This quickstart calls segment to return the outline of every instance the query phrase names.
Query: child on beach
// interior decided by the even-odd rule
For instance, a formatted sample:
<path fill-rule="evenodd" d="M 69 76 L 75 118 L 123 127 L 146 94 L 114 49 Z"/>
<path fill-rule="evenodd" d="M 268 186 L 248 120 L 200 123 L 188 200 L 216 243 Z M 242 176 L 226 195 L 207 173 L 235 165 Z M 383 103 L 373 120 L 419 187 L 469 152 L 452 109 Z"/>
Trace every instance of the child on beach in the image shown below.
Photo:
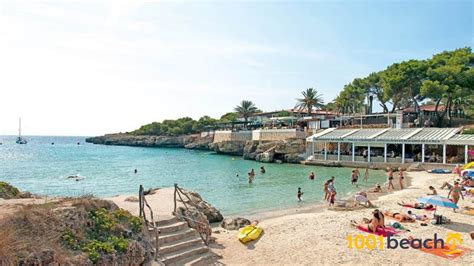
<path fill-rule="evenodd" d="M 302 201 L 301 195 L 302 197 L 303 193 L 303 191 L 302 193 L 300 186 L 298 189 L 297 195 L 298 201 Z"/>
<path fill-rule="evenodd" d="M 433 186 L 429 186 L 429 188 L 431 192 L 431 193 L 426 194 L 428 195 L 437 195 L 437 191 L 436 190 Z"/>
<path fill-rule="evenodd" d="M 337 192 L 336 193 L 336 189 L 334 188 L 331 193 L 329 199 L 329 206 L 334 206 L 335 201 Z"/>

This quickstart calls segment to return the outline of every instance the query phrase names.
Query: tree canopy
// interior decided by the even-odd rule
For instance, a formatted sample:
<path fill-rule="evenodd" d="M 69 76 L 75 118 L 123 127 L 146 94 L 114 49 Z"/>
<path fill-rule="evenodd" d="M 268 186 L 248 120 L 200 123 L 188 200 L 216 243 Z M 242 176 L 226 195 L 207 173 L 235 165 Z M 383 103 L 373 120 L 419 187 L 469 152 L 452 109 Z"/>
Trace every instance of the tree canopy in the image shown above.
<path fill-rule="evenodd" d="M 303 98 L 300 98 L 296 99 L 297 103 L 295 107 L 301 111 L 305 110 L 308 114 L 311 117 L 312 113 L 313 108 L 322 108 L 324 104 L 324 102 L 321 94 L 318 94 L 317 90 L 312 88 L 309 88 L 304 91 L 301 92 Z"/>
<path fill-rule="evenodd" d="M 435 109 L 438 119 L 437 124 L 441 126 L 445 117 L 450 125 L 453 112 L 461 112 L 469 116 L 474 116 L 474 55 L 470 47 L 456 49 L 452 51 L 446 51 L 435 55 L 431 58 L 424 60 L 411 60 L 392 64 L 382 71 L 370 73 L 367 77 L 354 79 L 350 84 L 345 85 L 343 89 L 333 101 L 336 110 L 345 114 L 366 113 L 371 112 L 372 99 L 376 99 L 385 113 L 410 107 L 414 108 L 415 112 L 420 111 L 420 106 L 429 101 L 435 103 Z M 446 107 L 439 111 L 441 105 Z"/>

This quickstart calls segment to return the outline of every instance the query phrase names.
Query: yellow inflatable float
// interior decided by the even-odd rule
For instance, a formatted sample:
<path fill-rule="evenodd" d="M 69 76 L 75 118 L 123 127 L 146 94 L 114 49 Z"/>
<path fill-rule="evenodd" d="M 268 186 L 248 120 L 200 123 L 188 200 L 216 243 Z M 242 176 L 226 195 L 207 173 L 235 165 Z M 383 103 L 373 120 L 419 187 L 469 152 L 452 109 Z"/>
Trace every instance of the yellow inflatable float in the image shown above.
<path fill-rule="evenodd" d="M 248 225 L 244 227 L 239 230 L 238 238 L 240 242 L 245 243 L 255 240 L 259 238 L 263 231 L 263 229 L 259 226 L 257 220 L 250 225 Z"/>

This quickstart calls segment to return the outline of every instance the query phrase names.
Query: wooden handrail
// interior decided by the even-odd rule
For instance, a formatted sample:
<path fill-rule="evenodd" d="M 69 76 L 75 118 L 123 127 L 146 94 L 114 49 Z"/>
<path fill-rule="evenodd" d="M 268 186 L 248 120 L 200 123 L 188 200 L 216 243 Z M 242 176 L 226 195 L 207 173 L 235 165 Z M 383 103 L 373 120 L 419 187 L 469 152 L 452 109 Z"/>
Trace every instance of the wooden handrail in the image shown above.
<path fill-rule="evenodd" d="M 154 219 L 153 211 L 149 204 L 148 203 L 145 196 L 143 187 L 144 186 L 140 185 L 139 190 L 139 217 L 143 217 L 147 230 L 150 225 L 152 227 L 155 235 L 155 253 L 154 260 L 156 261 L 158 257 L 159 247 L 159 231 L 156 226 Z M 150 212 L 151 223 L 147 220 L 144 208 L 147 207 Z"/>
<path fill-rule="evenodd" d="M 207 218 L 197 206 L 197 204 L 177 185 L 179 184 L 175 184 L 174 199 L 174 215 L 182 218 L 189 222 L 190 221 L 191 221 L 198 225 L 197 228 L 194 228 L 199 234 L 205 245 L 209 245 L 209 238 L 211 230 L 209 223 L 207 222 Z M 184 194 L 188 200 L 188 204 L 189 202 L 197 211 L 202 217 L 206 217 L 206 223 L 193 219 L 193 217 L 189 217 L 185 215 L 181 215 L 177 214 L 176 210 L 177 208 L 177 199 L 176 195 L 177 195 L 187 211 L 191 213 L 186 202 L 182 198 L 181 194 Z M 206 231 L 203 234 L 202 230 L 203 232 L 202 228 Z"/>

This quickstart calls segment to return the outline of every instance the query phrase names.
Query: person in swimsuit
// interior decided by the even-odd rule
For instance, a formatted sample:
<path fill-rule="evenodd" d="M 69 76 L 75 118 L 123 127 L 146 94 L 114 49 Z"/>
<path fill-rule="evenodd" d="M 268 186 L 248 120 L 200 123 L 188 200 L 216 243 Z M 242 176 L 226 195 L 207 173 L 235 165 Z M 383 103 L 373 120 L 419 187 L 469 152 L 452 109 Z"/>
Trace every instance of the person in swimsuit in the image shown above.
<path fill-rule="evenodd" d="M 382 190 L 380 184 L 377 183 L 375 188 L 374 188 L 370 191 L 368 192 L 372 192 L 377 193 L 382 192 Z"/>
<path fill-rule="evenodd" d="M 460 185 L 459 187 L 459 182 L 456 181 L 448 194 L 448 198 L 449 198 L 456 204 L 457 204 L 461 196 L 464 201 L 464 196 L 462 195 L 462 191 Z M 455 209 L 452 210 L 455 211 Z"/>
<path fill-rule="evenodd" d="M 252 170 L 248 173 L 248 181 L 250 185 L 252 183 L 255 176 L 255 174 L 254 169 L 250 169 Z"/>
<path fill-rule="evenodd" d="M 298 201 L 302 201 L 301 195 L 302 197 L 303 193 L 304 192 L 302 192 L 300 187 L 299 186 L 297 193 L 297 195 Z"/>
<path fill-rule="evenodd" d="M 458 175 L 458 177 L 461 177 L 461 169 L 459 165 L 460 164 L 456 164 L 456 166 L 453 171 L 454 174 Z"/>
<path fill-rule="evenodd" d="M 387 167 L 388 173 L 387 171 L 388 183 L 388 188 L 389 190 L 391 186 L 392 189 L 394 189 L 393 180 L 394 179 L 393 176 L 393 172 L 391 168 Z"/>
<path fill-rule="evenodd" d="M 333 189 L 334 191 L 334 181 L 335 179 L 333 175 L 331 178 L 332 179 L 327 180 L 329 181 L 328 186 L 328 190 L 330 193 Z"/>
<path fill-rule="evenodd" d="M 329 206 L 334 206 L 335 201 L 337 192 L 336 193 L 336 189 L 334 188 L 331 193 L 329 199 Z"/>
<path fill-rule="evenodd" d="M 404 170 L 400 167 L 398 168 L 399 174 L 399 180 L 400 188 L 402 189 L 404 188 L 403 184 L 404 176 Z"/>
<path fill-rule="evenodd" d="M 315 179 L 315 175 L 314 172 L 311 172 L 309 176 L 310 181 L 311 180 L 314 180 Z"/>
<path fill-rule="evenodd" d="M 415 219 L 406 214 L 399 213 L 395 212 L 385 211 L 382 213 L 387 216 L 391 217 L 399 221 L 400 222 L 415 222 Z"/>
<path fill-rule="evenodd" d="M 385 228 L 385 222 L 383 213 L 377 209 L 372 212 L 373 216 L 372 219 L 364 219 L 367 221 L 362 223 L 358 223 L 353 220 L 350 223 L 354 226 L 363 228 L 371 232 L 376 232 L 378 228 Z"/>
<path fill-rule="evenodd" d="M 325 200 L 327 200 L 329 195 L 329 187 L 328 189 L 330 181 L 331 180 L 327 180 L 324 184 L 324 188 L 323 190 L 325 194 L 324 199 Z"/>
<path fill-rule="evenodd" d="M 364 177 L 364 181 L 367 182 L 368 182 L 369 174 L 369 167 L 367 167 L 365 171 Z"/>
<path fill-rule="evenodd" d="M 431 192 L 431 193 L 426 194 L 428 195 L 437 195 L 437 191 L 436 190 L 433 186 L 429 186 L 429 188 Z"/>
<path fill-rule="evenodd" d="M 263 174 L 267 173 L 266 172 L 265 168 L 263 167 L 265 166 L 261 166 L 260 168 L 260 172 Z"/>
<path fill-rule="evenodd" d="M 351 176 L 351 183 L 352 185 L 356 185 L 357 187 L 357 181 L 358 177 L 356 171 L 357 170 L 353 170 Z"/>
<path fill-rule="evenodd" d="M 418 203 L 411 204 L 407 203 L 404 203 L 403 201 L 401 202 L 397 202 L 397 204 L 404 207 L 408 207 L 418 209 L 430 209 L 434 208 L 434 206 L 430 204 Z"/>

